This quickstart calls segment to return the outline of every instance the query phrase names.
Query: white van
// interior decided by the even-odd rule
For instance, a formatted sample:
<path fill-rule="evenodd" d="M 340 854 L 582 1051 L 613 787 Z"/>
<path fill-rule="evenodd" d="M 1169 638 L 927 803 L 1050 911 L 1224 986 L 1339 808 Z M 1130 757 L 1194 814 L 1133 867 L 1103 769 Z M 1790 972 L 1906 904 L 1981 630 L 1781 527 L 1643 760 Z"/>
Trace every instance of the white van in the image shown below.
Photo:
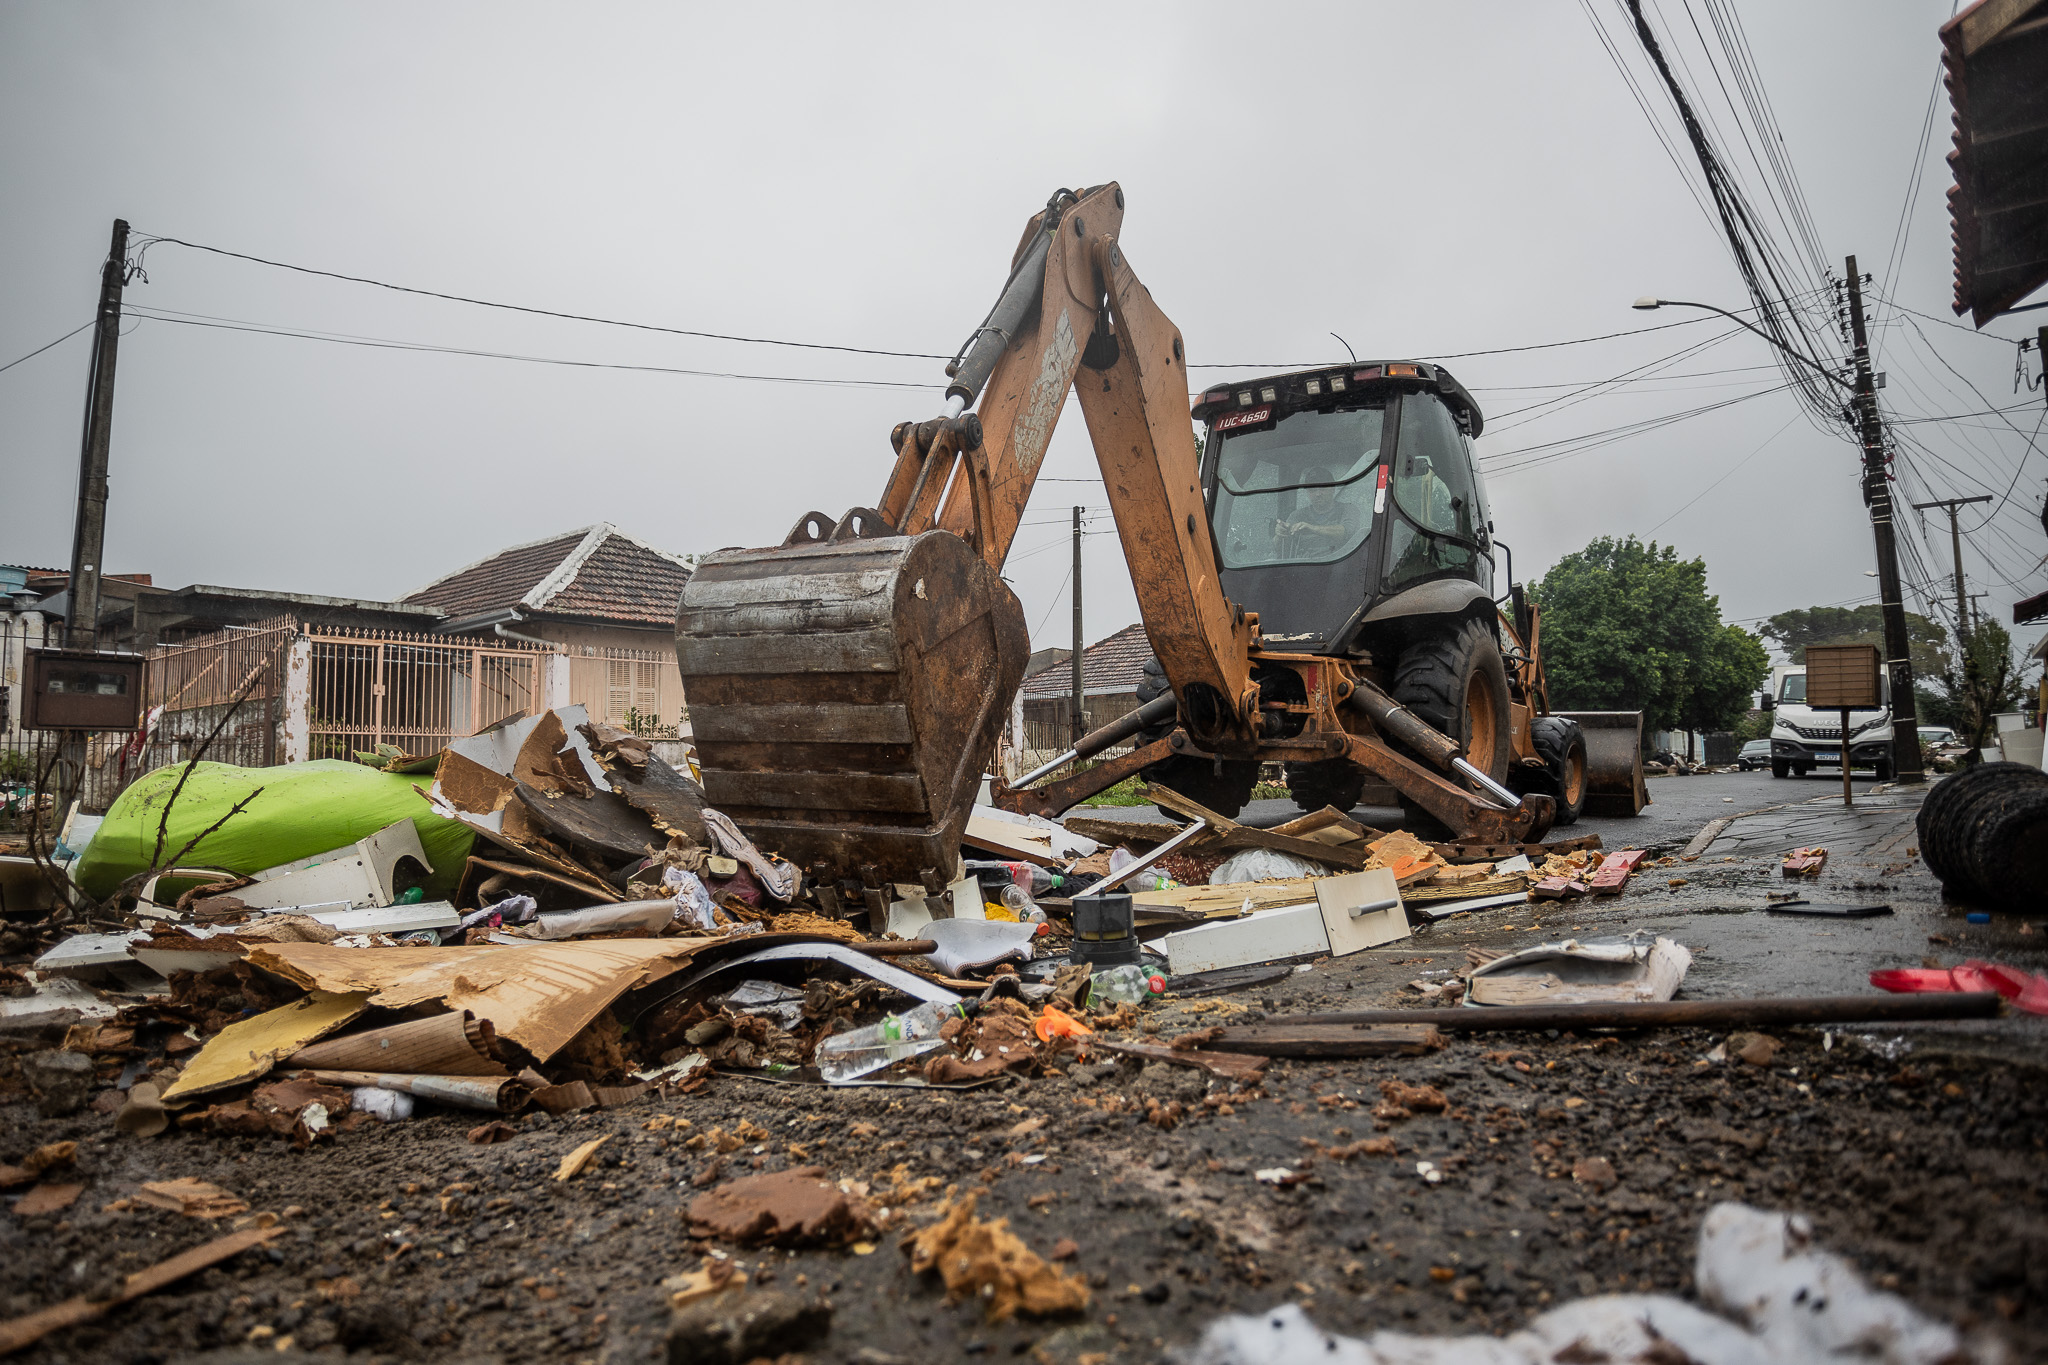
<path fill-rule="evenodd" d="M 1842 715 L 1839 709 L 1814 710 L 1806 705 L 1806 670 L 1802 664 L 1773 669 L 1771 691 L 1764 699 L 1774 718 L 1770 738 L 1773 777 L 1804 776 L 1816 766 L 1839 767 L 1843 761 Z M 1872 767 L 1879 782 L 1893 778 L 1893 721 L 1889 706 L 1889 678 L 1880 674 L 1880 693 L 1885 706 L 1850 710 L 1848 746 L 1851 767 Z"/>

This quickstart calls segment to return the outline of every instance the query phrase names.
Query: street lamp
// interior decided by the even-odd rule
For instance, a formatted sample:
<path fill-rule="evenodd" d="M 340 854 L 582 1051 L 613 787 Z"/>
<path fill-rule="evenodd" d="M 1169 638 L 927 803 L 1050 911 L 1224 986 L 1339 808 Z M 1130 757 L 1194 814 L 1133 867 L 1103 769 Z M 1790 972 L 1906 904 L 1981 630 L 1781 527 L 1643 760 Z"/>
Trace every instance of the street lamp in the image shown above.
<path fill-rule="evenodd" d="M 1854 392 L 1854 385 L 1788 345 L 1727 310 L 1709 304 L 1662 299 L 1654 296 L 1643 296 L 1630 305 L 1636 310 L 1654 310 L 1665 306 L 1697 308 L 1718 314 L 1736 323 L 1801 362 L 1841 388 Z"/>
<path fill-rule="evenodd" d="M 1847 393 L 1859 418 L 1864 458 L 1864 498 L 1869 510 L 1876 547 L 1887 669 L 1892 684 L 1890 706 L 1894 721 L 1893 773 L 1904 782 L 1924 781 L 1918 754 L 1917 722 L 1910 657 L 1892 523 L 1892 504 L 1883 450 L 1883 438 L 1864 326 L 1859 277 L 1853 255 L 1846 261 L 1855 349 L 1856 380 L 1852 383 L 1736 314 L 1713 305 L 1643 296 L 1631 306 L 1646 311 L 1668 306 L 1695 308 L 1721 315 L 1761 338 Z M 1842 762 L 1846 781 L 1849 765 L 1847 732 L 1842 735 Z M 1903 755 L 1898 734 L 1908 735 Z"/>

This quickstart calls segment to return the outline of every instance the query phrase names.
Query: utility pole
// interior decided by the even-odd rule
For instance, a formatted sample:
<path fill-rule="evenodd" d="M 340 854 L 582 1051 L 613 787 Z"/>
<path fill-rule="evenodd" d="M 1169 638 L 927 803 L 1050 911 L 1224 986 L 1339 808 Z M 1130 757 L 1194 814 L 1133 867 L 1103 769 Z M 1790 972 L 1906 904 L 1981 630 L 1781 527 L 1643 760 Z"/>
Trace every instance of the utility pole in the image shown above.
<path fill-rule="evenodd" d="M 1088 732 L 1083 712 L 1083 644 L 1082 523 L 1084 508 L 1076 505 L 1072 510 L 1072 617 L 1070 742 L 1077 742 Z"/>
<path fill-rule="evenodd" d="M 1894 512 L 1866 331 L 1860 276 L 1855 255 L 1846 259 L 1856 376 L 1854 390 L 1864 456 L 1863 489 L 1875 540 L 1893 731 L 1892 756 L 1894 777 L 1903 783 L 1925 781 L 1918 737 L 1917 710 L 1895 543 Z M 1842 735 L 1845 769 L 1849 736 Z"/>
<path fill-rule="evenodd" d="M 1976 497 L 1936 500 L 1912 505 L 1916 511 L 1939 507 L 1946 510 L 1951 525 L 1954 583 L 1957 606 L 1957 624 L 1960 631 L 1968 628 L 1969 622 L 1963 565 L 1961 559 L 1958 509 L 1964 505 L 1993 501 L 1990 495 L 1981 495 Z"/>
<path fill-rule="evenodd" d="M 71 648 L 87 648 L 97 643 L 111 422 L 129 228 L 125 220 L 114 221 L 108 257 L 103 266 L 88 389 L 78 491 L 78 503 L 67 592 L 69 604 L 66 625 L 66 645 Z"/>
<path fill-rule="evenodd" d="M 100 610 L 110 438 L 123 289 L 126 277 L 129 223 L 118 219 L 113 223 L 110 247 L 103 266 L 88 385 L 73 546 L 67 587 L 66 648 L 96 648 Z M 82 789 L 85 769 L 86 739 L 84 731 L 66 730 L 59 737 L 57 822 L 59 829 Z"/>

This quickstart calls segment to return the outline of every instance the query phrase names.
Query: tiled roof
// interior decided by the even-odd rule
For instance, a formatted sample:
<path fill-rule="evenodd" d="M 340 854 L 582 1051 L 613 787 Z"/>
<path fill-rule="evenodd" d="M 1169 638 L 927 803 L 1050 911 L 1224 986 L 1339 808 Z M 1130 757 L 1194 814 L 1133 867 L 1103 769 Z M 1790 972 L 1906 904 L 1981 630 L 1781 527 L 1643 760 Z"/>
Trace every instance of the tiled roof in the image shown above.
<path fill-rule="evenodd" d="M 442 607 L 453 621 L 514 609 L 527 618 L 561 617 L 658 626 L 672 625 L 681 590 L 692 572 L 680 558 L 657 550 L 606 523 L 508 549 L 449 574 L 403 599 L 407 602 Z"/>
<path fill-rule="evenodd" d="M 1082 658 L 1083 696 L 1133 693 L 1143 677 L 1144 665 L 1154 652 L 1142 624 L 1127 627 L 1084 650 Z M 1027 699 L 1053 699 L 1071 695 L 1071 668 L 1063 662 L 1025 680 L 1021 694 Z"/>

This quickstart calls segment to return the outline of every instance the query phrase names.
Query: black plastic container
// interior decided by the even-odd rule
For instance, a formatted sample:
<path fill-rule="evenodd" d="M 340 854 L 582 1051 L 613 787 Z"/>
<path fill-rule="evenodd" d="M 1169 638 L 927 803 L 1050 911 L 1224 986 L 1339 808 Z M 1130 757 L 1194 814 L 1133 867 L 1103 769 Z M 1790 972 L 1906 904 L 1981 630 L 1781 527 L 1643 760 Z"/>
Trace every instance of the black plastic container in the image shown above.
<path fill-rule="evenodd" d="M 1106 967 L 1139 963 L 1143 953 L 1135 932 L 1133 902 L 1129 893 L 1111 892 L 1093 897 L 1076 897 L 1071 901 L 1074 935 L 1069 955 L 1071 960 Z"/>

